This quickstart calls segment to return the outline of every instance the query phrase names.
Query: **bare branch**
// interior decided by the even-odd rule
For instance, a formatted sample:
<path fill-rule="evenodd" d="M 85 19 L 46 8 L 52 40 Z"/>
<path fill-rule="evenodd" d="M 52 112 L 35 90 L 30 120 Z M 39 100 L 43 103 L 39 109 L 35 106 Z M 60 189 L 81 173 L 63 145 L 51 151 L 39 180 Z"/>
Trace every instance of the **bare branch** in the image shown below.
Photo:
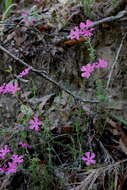
<path fill-rule="evenodd" d="M 96 26 L 100 24 L 106 23 L 107 22 L 111 22 L 115 20 L 117 20 L 125 16 L 126 14 L 127 16 L 127 11 L 121 11 L 115 16 L 110 16 L 102 19 L 94 22 L 90 27 Z"/>
<path fill-rule="evenodd" d="M 45 79 L 51 82 L 61 89 L 62 90 L 64 91 L 73 97 L 75 100 L 80 101 L 86 103 L 86 102 L 89 103 L 97 103 L 100 101 L 96 100 L 87 100 L 80 98 L 82 97 L 77 96 L 74 94 L 69 90 L 63 86 L 47 75 L 47 74 L 44 70 L 40 70 L 36 69 L 25 62 L 14 55 L 2 46 L 0 44 L 0 49 L 14 59 L 19 62 L 23 65 L 32 69 L 30 70 L 32 71 Z"/>

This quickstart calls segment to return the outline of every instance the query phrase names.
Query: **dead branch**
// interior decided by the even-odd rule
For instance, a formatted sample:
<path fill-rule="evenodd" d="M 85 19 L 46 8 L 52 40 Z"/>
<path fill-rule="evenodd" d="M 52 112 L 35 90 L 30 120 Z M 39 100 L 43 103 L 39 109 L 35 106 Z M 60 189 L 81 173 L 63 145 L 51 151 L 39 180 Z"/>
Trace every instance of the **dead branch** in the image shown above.
<path fill-rule="evenodd" d="M 73 100 L 79 101 L 85 103 L 99 103 L 99 101 L 97 100 L 87 100 L 80 98 L 82 97 L 77 96 L 71 92 L 71 91 L 66 88 L 50 77 L 48 75 L 44 70 L 40 70 L 36 69 L 25 62 L 14 55 L 5 48 L 4 47 L 0 45 L 0 49 L 14 59 L 23 65 L 30 68 L 31 70 L 32 71 L 45 79 L 54 84 L 62 90 L 66 92 L 66 93 L 70 95 L 75 99 Z"/>
<path fill-rule="evenodd" d="M 121 11 L 115 16 L 110 16 L 102 19 L 94 22 L 91 26 L 91 27 L 99 25 L 107 22 L 111 22 L 117 20 L 118 20 L 126 15 L 127 15 L 127 11 Z"/>
<path fill-rule="evenodd" d="M 88 176 L 83 180 L 79 186 L 72 188 L 70 189 L 73 190 L 86 190 L 86 188 L 90 190 L 90 188 L 91 190 L 94 183 L 99 176 L 105 172 L 110 171 L 113 169 L 114 169 L 115 171 L 116 167 L 125 162 L 127 162 L 127 159 L 123 159 L 125 160 L 121 160 L 109 165 L 102 167 L 94 169 L 92 169 L 84 173 L 85 174 Z"/>

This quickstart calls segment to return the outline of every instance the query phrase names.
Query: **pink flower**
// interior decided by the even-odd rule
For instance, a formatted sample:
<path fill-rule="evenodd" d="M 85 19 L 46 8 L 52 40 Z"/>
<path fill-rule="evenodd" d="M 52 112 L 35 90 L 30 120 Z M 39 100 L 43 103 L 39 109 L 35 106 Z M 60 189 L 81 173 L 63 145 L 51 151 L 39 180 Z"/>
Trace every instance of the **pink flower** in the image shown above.
<path fill-rule="evenodd" d="M 84 78 L 89 78 L 91 74 L 89 72 L 85 72 L 80 75 Z"/>
<path fill-rule="evenodd" d="M 4 91 L 5 85 L 1 85 L 3 86 L 0 86 L 0 93 L 1 95 Z"/>
<path fill-rule="evenodd" d="M 78 27 L 73 28 L 75 29 L 71 29 L 71 31 L 69 37 L 71 39 L 79 39 L 80 37 L 80 31 Z"/>
<path fill-rule="evenodd" d="M 40 130 L 39 126 L 42 125 L 42 122 L 38 119 L 39 118 L 35 116 L 32 120 L 29 121 L 29 124 L 32 124 L 28 127 L 31 129 L 36 130 L 34 131 L 39 131 Z"/>
<path fill-rule="evenodd" d="M 82 66 L 81 69 L 81 71 L 86 72 L 86 66 Z"/>
<path fill-rule="evenodd" d="M 86 24 L 82 22 L 81 21 L 80 25 L 79 25 L 81 29 L 82 29 L 86 28 Z"/>
<path fill-rule="evenodd" d="M 102 59 L 99 59 L 99 61 L 91 64 L 87 64 L 87 65 L 81 67 L 81 71 L 84 72 L 80 75 L 85 78 L 89 78 L 91 74 L 91 73 L 95 71 L 95 69 L 100 68 L 106 68 L 108 66 L 108 62 Z"/>
<path fill-rule="evenodd" d="M 11 158 L 12 159 L 14 163 L 21 163 L 25 160 L 23 160 L 23 156 L 18 156 L 20 155 L 13 154 Z"/>
<path fill-rule="evenodd" d="M 13 154 L 11 158 L 12 160 L 12 162 L 9 162 L 2 167 L 0 169 L 0 173 L 3 173 L 1 174 L 5 173 L 7 175 L 11 173 L 16 173 L 17 169 L 19 165 L 20 164 L 24 161 L 23 158 L 23 156 L 18 156 L 20 155 Z M 5 146 L 7 146 L 6 144 Z M 9 151 L 10 153 L 10 150 Z"/>
<path fill-rule="evenodd" d="M 91 26 L 92 24 L 93 26 L 93 21 L 89 20 L 86 21 L 86 26 L 87 28 Z"/>
<path fill-rule="evenodd" d="M 0 150 L 0 157 L 1 159 L 5 159 L 6 155 L 10 152 L 10 150 L 8 146 L 9 145 L 5 145 L 3 149 L 2 147 Z"/>
<path fill-rule="evenodd" d="M 99 59 L 99 61 L 97 62 L 95 67 L 98 68 L 107 68 L 108 64 L 108 62 L 103 59 Z"/>
<path fill-rule="evenodd" d="M 91 64 L 87 64 L 87 65 L 81 67 L 81 71 L 82 71 L 84 72 L 80 75 L 85 78 L 89 78 L 91 74 L 91 72 L 93 72 L 95 68 L 95 65 Z"/>
<path fill-rule="evenodd" d="M 33 147 L 25 143 L 21 142 L 18 143 L 18 144 L 23 147 L 26 148 L 32 149 L 31 148 Z"/>
<path fill-rule="evenodd" d="M 8 166 L 9 166 L 5 171 L 6 175 L 7 175 L 11 173 L 16 173 L 18 167 L 16 163 L 14 162 L 8 162 Z"/>
<path fill-rule="evenodd" d="M 90 37 L 94 34 L 91 32 L 95 29 L 93 28 L 88 28 L 94 23 L 92 21 L 88 20 L 87 19 L 86 24 L 82 22 L 80 24 L 78 28 L 77 26 L 73 29 L 71 29 L 70 33 L 69 38 L 73 39 L 77 39 L 77 40 L 82 36 L 86 37 Z"/>
<path fill-rule="evenodd" d="M 82 29 L 90 27 L 93 23 L 93 21 L 89 20 L 88 21 L 87 19 L 86 24 L 82 22 L 80 24 L 80 28 Z"/>
<path fill-rule="evenodd" d="M 85 37 L 90 37 L 94 34 L 91 32 L 95 29 L 86 29 L 81 31 L 80 30 L 80 34 L 84 36 Z"/>
<path fill-rule="evenodd" d="M 0 173 L 2 173 L 2 174 L 6 172 L 6 165 L 5 165 L 1 168 L 0 169 Z"/>
<path fill-rule="evenodd" d="M 96 162 L 96 160 L 94 160 L 95 156 L 95 154 L 93 153 L 87 152 L 85 153 L 86 157 L 84 156 L 83 155 L 82 160 L 86 162 L 86 165 L 89 165 L 97 163 Z"/>
<path fill-rule="evenodd" d="M 17 169 L 20 163 L 21 164 L 23 161 L 24 163 L 23 156 L 18 156 L 20 155 L 13 154 L 11 158 L 12 160 L 12 162 L 9 162 L 7 163 L 8 167 L 6 167 L 5 172 L 6 176 L 7 175 L 11 173 L 16 173 Z"/>
<path fill-rule="evenodd" d="M 95 66 L 91 64 L 87 64 L 87 65 L 81 67 L 81 71 L 85 72 L 89 72 L 90 73 L 94 71 L 95 67 Z"/>
<path fill-rule="evenodd" d="M 21 89 L 21 88 L 18 87 L 18 83 L 16 81 L 15 83 L 11 82 L 10 83 L 2 85 L 1 87 L 0 85 L 0 93 L 3 94 L 9 93 L 10 94 L 17 94 L 15 93 Z"/>
<path fill-rule="evenodd" d="M 1 86 L 0 87 L 0 94 L 7 94 L 5 93 L 13 94 L 17 94 L 15 93 L 21 89 L 21 88 L 18 87 L 18 83 L 16 82 L 10 82 L 6 84 L 4 84 Z"/>
<path fill-rule="evenodd" d="M 11 82 L 5 85 L 3 93 L 17 94 L 15 93 L 21 89 L 21 88 L 18 87 L 18 83 L 17 82 L 13 83 Z"/>
<path fill-rule="evenodd" d="M 21 72 L 17 77 L 21 78 L 29 74 L 30 68 L 27 68 Z"/>

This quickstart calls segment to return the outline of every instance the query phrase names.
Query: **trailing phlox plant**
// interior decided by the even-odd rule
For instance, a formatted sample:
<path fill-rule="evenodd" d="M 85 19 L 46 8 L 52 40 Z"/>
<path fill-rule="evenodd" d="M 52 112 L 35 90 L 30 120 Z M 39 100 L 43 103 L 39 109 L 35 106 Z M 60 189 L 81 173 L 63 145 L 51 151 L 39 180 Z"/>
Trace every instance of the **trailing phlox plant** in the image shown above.
<path fill-rule="evenodd" d="M 74 27 L 74 29 L 71 29 L 70 33 L 68 37 L 71 39 L 77 39 L 77 40 L 81 37 L 87 37 L 89 41 L 89 37 L 90 39 L 93 35 L 93 31 L 96 29 L 92 28 L 93 22 L 94 21 L 88 20 L 85 22 L 87 23 L 81 22 L 79 26 Z M 106 68 L 108 67 L 108 63 L 107 61 L 103 59 L 100 59 L 96 62 L 87 64 L 87 65 L 81 67 L 81 71 L 84 72 L 80 75 L 84 78 L 88 78 L 92 75 L 90 74 L 96 70 L 94 69 L 102 68 Z"/>
<path fill-rule="evenodd" d="M 11 155 L 10 155 L 12 151 L 8 145 L 4 145 L 4 147 L 0 149 L 0 160 L 2 164 L 1 165 L 0 170 L 0 174 L 3 174 L 8 175 L 12 173 L 16 173 L 18 168 L 20 165 L 20 164 L 24 162 L 24 157 L 15 153 Z M 1 85 L 0 88 L 0 94 L 11 94 L 16 95 L 17 91 L 21 90 L 18 85 L 18 84 L 17 80 L 16 82 L 10 82 L 6 84 Z M 39 117 L 35 116 L 33 118 L 28 121 L 29 126 L 28 128 L 32 130 L 39 131 L 40 129 L 40 125 L 42 125 L 42 122 L 37 118 Z M 22 78 L 28 75 L 30 70 L 30 68 L 25 68 L 18 76 L 17 74 L 17 78 Z M 20 146 L 24 148 L 30 149 L 33 147 L 29 145 L 28 144 L 21 141 L 17 144 Z"/>
<path fill-rule="evenodd" d="M 0 168 L 0 173 L 3 174 L 7 175 L 12 173 L 16 173 L 18 168 L 24 161 L 24 157 L 23 155 L 19 155 L 15 153 L 11 154 L 13 152 L 12 151 L 8 145 L 5 145 L 4 147 L 0 149 L 0 159 L 2 162 L 2 164 Z M 81 22 L 79 26 L 77 26 L 73 29 L 70 32 L 69 38 L 78 40 L 80 37 L 84 37 L 91 38 L 93 35 L 94 28 L 92 28 L 93 23 L 90 19 L 85 22 Z M 103 59 L 97 59 L 99 60 L 93 63 L 90 63 L 81 67 L 82 74 L 80 75 L 84 78 L 89 78 L 91 75 L 91 73 L 100 68 L 107 68 L 108 66 L 108 62 Z M 0 94 L 10 94 L 14 95 L 19 91 L 22 89 L 19 86 L 17 81 L 13 81 L 15 82 L 10 82 L 6 84 L 1 85 L 0 88 Z M 41 18 L 35 17 L 38 15 L 34 15 L 32 11 L 28 10 L 25 10 L 22 14 L 22 21 L 27 27 L 32 26 L 34 25 L 36 21 Z M 27 120 L 28 129 L 38 132 L 41 130 L 42 122 L 43 121 L 40 121 L 38 116 L 34 115 L 32 115 L 32 117 Z M 82 159 L 86 164 L 88 166 L 96 163 L 96 160 L 94 160 L 95 156 L 95 154 L 90 152 L 86 152 Z M 26 77 L 29 73 L 31 69 L 32 68 L 25 68 L 18 76 L 17 74 L 17 78 L 21 78 Z M 23 148 L 30 149 L 33 147 L 28 144 L 22 141 L 21 140 L 18 144 L 18 145 Z M 40 2 L 39 0 L 35 0 L 35 1 Z M 3 160 L 6 159 L 4 164 Z"/>

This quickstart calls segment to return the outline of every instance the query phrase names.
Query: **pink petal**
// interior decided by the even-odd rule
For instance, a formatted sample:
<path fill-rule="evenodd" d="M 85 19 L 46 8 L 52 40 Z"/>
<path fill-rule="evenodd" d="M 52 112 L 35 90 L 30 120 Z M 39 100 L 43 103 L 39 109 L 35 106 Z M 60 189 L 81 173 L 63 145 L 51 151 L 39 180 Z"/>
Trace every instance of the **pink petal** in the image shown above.
<path fill-rule="evenodd" d="M 81 72 L 82 71 L 86 72 L 87 71 L 86 66 L 82 66 L 81 68 Z"/>
<path fill-rule="evenodd" d="M 90 77 L 90 73 L 89 72 L 85 72 L 80 75 L 84 78 L 89 78 Z"/>
<path fill-rule="evenodd" d="M 90 158 L 90 152 L 86 152 L 85 155 L 88 157 L 86 158 Z"/>
<path fill-rule="evenodd" d="M 92 164 L 95 164 L 97 162 L 94 160 L 90 160 L 91 165 Z"/>
<path fill-rule="evenodd" d="M 87 161 L 89 159 L 83 156 L 82 159 L 83 161 Z"/>
<path fill-rule="evenodd" d="M 87 166 L 88 164 L 88 166 L 92 164 L 90 162 L 89 159 L 86 163 Z"/>
<path fill-rule="evenodd" d="M 86 27 L 86 24 L 82 22 L 80 24 L 80 28 L 82 29 Z"/>
<path fill-rule="evenodd" d="M 92 25 L 93 23 L 93 21 L 89 20 L 86 21 L 86 26 L 88 27 Z"/>
<path fill-rule="evenodd" d="M 91 157 L 89 158 L 94 159 L 96 155 L 93 153 L 91 153 Z"/>

